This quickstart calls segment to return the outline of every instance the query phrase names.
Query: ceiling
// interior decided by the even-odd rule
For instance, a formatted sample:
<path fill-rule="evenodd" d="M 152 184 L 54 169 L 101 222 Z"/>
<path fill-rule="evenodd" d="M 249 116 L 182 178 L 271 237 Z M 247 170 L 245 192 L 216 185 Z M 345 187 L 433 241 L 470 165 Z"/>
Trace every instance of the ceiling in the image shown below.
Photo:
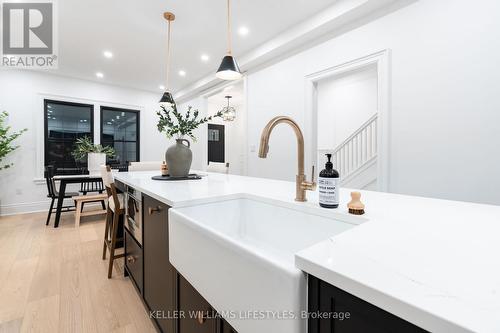
<path fill-rule="evenodd" d="M 146 1 L 128 0 L 65 0 L 58 2 L 59 68 L 55 70 L 57 74 L 145 90 L 161 92 L 159 86 L 165 82 L 166 35 L 167 24 L 162 15 L 163 11 L 172 11 L 177 16 L 172 26 L 172 53 L 170 86 L 174 92 L 216 71 L 226 49 L 226 0 L 150 0 Z M 332 5 L 337 0 L 232 0 L 233 18 L 233 53 L 238 57 L 248 52 L 277 35 L 299 23 L 308 17 Z M 249 33 L 245 36 L 239 36 L 238 29 L 242 26 L 248 27 Z M 113 58 L 108 59 L 103 56 L 105 49 L 113 52 Z M 200 58 L 202 54 L 209 55 L 209 61 L 203 62 Z M 104 78 L 96 78 L 96 72 L 103 72 Z M 186 74 L 183 78 L 177 73 L 183 69 Z"/>

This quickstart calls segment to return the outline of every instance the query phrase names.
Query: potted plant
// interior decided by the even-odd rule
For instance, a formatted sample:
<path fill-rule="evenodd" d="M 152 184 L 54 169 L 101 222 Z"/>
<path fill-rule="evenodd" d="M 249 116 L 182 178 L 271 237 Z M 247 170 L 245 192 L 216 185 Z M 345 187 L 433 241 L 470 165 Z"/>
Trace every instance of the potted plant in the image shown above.
<path fill-rule="evenodd" d="M 222 110 L 212 116 L 208 117 L 199 118 L 199 111 L 189 106 L 187 112 L 183 115 L 177 111 L 176 103 L 172 103 L 168 108 L 161 106 L 161 110 L 157 112 L 159 119 L 157 126 L 159 132 L 164 133 L 168 139 L 175 138 L 176 143 L 168 148 L 165 154 L 165 159 L 169 169 L 170 176 L 175 177 L 186 177 L 189 173 L 192 161 L 192 153 L 190 149 L 190 142 L 185 138 L 186 136 L 196 141 L 193 131 L 201 125 L 217 117 L 222 117 Z"/>
<path fill-rule="evenodd" d="M 88 167 L 89 173 L 99 173 L 99 166 L 106 164 L 106 156 L 110 157 L 114 157 L 116 153 L 113 147 L 109 146 L 103 146 L 99 144 L 94 144 L 89 137 L 86 136 L 81 138 L 77 139 L 72 155 L 76 160 L 81 160 L 87 158 L 88 163 Z"/>
<path fill-rule="evenodd" d="M 27 131 L 27 128 L 23 129 L 18 132 L 9 133 L 12 127 L 6 125 L 6 119 L 8 116 L 8 112 L 4 111 L 0 113 L 0 170 L 9 168 L 13 166 L 13 163 L 9 163 L 5 164 L 3 160 L 7 155 L 18 148 L 20 147 L 12 144 L 12 142 L 15 140 L 25 132 Z"/>

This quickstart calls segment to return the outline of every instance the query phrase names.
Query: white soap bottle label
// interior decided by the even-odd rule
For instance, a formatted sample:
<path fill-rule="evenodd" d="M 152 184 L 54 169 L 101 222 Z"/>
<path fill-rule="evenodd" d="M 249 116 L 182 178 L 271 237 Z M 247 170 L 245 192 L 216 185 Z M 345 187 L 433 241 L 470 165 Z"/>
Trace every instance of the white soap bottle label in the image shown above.
<path fill-rule="evenodd" d="M 319 177 L 318 181 L 319 193 L 319 203 L 327 205 L 339 205 L 339 190 L 338 186 L 339 178 L 331 178 Z"/>

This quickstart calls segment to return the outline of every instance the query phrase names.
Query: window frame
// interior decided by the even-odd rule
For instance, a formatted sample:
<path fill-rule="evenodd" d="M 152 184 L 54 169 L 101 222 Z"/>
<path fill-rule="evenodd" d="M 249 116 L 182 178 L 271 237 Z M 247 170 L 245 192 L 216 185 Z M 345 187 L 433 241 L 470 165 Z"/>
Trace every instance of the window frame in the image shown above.
<path fill-rule="evenodd" d="M 45 168 L 47 166 L 48 152 L 49 137 L 48 136 L 48 104 L 57 104 L 67 106 L 86 107 L 90 107 L 90 138 L 94 144 L 94 135 L 95 131 L 94 124 L 94 104 L 79 103 L 60 100 L 46 99 L 45 97 L 44 102 L 44 161 L 43 163 Z"/>
<path fill-rule="evenodd" d="M 136 161 L 139 162 L 140 160 L 140 110 L 133 109 L 129 109 L 118 107 L 112 107 L 104 105 L 100 105 L 100 141 L 102 145 L 104 144 L 103 135 L 103 115 L 104 111 L 110 111 L 123 112 L 136 113 L 136 120 L 137 118 L 136 127 L 136 134 L 137 132 L 136 139 Z M 135 141 L 117 140 L 113 140 L 113 142 L 133 142 Z"/>

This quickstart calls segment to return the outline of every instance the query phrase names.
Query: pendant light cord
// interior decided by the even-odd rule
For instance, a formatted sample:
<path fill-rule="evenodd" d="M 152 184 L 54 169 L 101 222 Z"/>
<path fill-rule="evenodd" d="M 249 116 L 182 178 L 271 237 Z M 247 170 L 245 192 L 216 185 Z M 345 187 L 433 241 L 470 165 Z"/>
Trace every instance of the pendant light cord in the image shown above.
<path fill-rule="evenodd" d="M 227 0 L 227 39 L 228 49 L 227 54 L 230 55 L 232 54 L 231 35 L 231 11 L 230 0 Z"/>
<path fill-rule="evenodd" d="M 166 80 L 165 91 L 168 91 L 169 85 L 169 71 L 170 53 L 170 48 L 171 30 L 171 22 L 172 21 L 168 20 L 168 24 L 167 43 L 167 59 L 166 76 Z"/>

